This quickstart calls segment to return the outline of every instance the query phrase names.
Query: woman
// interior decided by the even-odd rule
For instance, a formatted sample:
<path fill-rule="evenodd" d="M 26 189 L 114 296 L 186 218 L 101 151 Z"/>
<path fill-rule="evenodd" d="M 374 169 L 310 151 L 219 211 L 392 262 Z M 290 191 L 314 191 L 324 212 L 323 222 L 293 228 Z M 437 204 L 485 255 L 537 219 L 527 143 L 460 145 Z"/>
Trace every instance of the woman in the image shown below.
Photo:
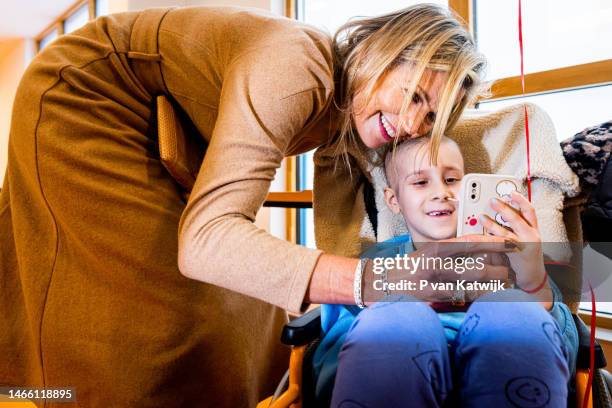
<path fill-rule="evenodd" d="M 332 45 L 325 34 L 299 23 L 237 8 L 155 9 L 103 17 L 45 47 L 28 68 L 17 93 L 9 145 L 9 162 L 0 202 L 0 262 L 3 277 L 1 326 L 0 347 L 5 357 L 0 361 L 0 384 L 74 388 L 79 406 L 253 406 L 262 395 L 269 393 L 286 364 L 286 353 L 276 340 L 285 318 L 284 308 L 297 313 L 307 303 L 353 303 L 353 280 L 358 259 L 335 255 L 329 237 L 319 236 L 324 253 L 277 240 L 252 224 L 282 158 L 321 146 L 345 156 L 353 175 L 346 179 L 342 163 L 319 156 L 317 200 L 324 204 L 327 193 L 334 196 L 337 212 L 317 215 L 333 229 L 352 228 L 352 207 L 363 210 L 356 192 L 365 170 L 365 152 L 401 137 L 418 137 L 433 130 L 434 140 L 453 123 L 474 94 L 482 64 L 467 33 L 446 12 L 428 5 L 365 21 L 351 41 Z M 155 139 L 150 132 L 154 96 L 164 93 L 185 111 L 209 146 L 187 206 L 177 185 L 160 163 Z M 345 245 L 338 253 L 355 256 Z"/>

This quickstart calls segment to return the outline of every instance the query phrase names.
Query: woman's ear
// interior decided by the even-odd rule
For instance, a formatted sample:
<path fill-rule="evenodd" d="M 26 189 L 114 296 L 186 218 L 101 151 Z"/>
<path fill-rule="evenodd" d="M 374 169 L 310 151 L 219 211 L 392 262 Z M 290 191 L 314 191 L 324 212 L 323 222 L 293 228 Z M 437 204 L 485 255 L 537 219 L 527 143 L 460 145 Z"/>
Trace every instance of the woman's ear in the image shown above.
<path fill-rule="evenodd" d="M 393 189 L 389 187 L 385 187 L 384 191 L 384 195 L 386 204 L 391 211 L 395 214 L 399 214 L 401 210 L 398 202 L 396 193 Z"/>

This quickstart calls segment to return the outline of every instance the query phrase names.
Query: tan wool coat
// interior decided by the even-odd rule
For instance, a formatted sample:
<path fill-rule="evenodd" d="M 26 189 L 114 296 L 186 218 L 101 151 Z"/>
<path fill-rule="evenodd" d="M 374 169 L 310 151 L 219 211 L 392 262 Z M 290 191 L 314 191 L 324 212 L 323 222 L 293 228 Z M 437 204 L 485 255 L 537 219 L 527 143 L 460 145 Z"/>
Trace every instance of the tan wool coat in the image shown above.
<path fill-rule="evenodd" d="M 286 310 L 297 311 L 301 309 L 311 272 L 321 252 L 283 242 L 254 227 L 253 221 L 283 158 L 327 143 L 328 133 L 321 130 L 327 122 L 333 88 L 330 40 L 326 35 L 297 22 L 240 8 L 201 8 L 157 9 L 102 17 L 44 48 L 30 65 L 17 92 L 10 136 L 8 169 L 0 197 L 0 386 L 75 387 L 77 404 L 46 404 L 64 407 L 248 407 L 270 393 L 287 365 L 287 350 L 278 341 Z M 165 95 L 186 113 L 208 146 L 190 198 L 185 204 L 179 187 L 160 162 L 153 120 L 155 95 Z M 182 273 L 201 277 L 206 283 L 183 277 Z"/>

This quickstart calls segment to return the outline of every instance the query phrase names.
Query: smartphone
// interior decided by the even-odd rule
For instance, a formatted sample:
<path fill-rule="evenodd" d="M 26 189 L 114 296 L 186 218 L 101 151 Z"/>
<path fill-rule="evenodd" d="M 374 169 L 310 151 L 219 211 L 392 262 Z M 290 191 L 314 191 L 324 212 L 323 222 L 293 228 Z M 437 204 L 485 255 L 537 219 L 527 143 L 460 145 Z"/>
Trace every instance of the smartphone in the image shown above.
<path fill-rule="evenodd" d="M 509 228 L 508 223 L 497 213 L 491 209 L 490 202 L 492 198 L 497 198 L 509 202 L 511 192 L 516 191 L 522 194 L 522 183 L 514 176 L 491 174 L 469 173 L 462 178 L 459 196 L 457 236 L 476 234 L 484 234 L 484 229 L 482 224 L 479 219 L 480 214 L 487 214 L 499 224 Z"/>

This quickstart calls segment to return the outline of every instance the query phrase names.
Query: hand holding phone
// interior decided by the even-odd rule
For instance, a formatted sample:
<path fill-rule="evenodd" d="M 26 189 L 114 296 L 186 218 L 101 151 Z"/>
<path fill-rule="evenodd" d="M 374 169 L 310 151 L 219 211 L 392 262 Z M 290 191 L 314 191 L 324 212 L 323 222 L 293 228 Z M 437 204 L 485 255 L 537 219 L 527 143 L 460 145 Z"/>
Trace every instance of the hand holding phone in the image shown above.
<path fill-rule="evenodd" d="M 459 196 L 459 205 L 457 221 L 457 236 L 471 235 L 474 234 L 480 235 L 484 234 L 484 227 L 480 218 L 480 214 L 485 214 L 502 226 L 506 228 L 510 228 L 508 221 L 504 219 L 502 215 L 491 208 L 490 204 L 492 198 L 496 198 L 510 204 L 512 191 L 521 192 L 521 184 L 518 179 L 512 176 L 504 175 L 491 174 L 469 173 L 462 178 Z"/>
<path fill-rule="evenodd" d="M 551 307 L 551 301 L 552 297 L 548 283 L 545 269 L 536 213 L 534 207 L 522 193 L 522 185 L 514 176 L 480 174 L 473 173 L 465 175 L 462 181 L 459 198 L 458 225 L 457 232 L 458 236 L 474 234 L 488 234 L 511 241 L 517 245 L 517 251 L 507 253 L 512 270 L 516 273 L 516 285 L 530 293 L 535 294 L 547 309 Z"/>

